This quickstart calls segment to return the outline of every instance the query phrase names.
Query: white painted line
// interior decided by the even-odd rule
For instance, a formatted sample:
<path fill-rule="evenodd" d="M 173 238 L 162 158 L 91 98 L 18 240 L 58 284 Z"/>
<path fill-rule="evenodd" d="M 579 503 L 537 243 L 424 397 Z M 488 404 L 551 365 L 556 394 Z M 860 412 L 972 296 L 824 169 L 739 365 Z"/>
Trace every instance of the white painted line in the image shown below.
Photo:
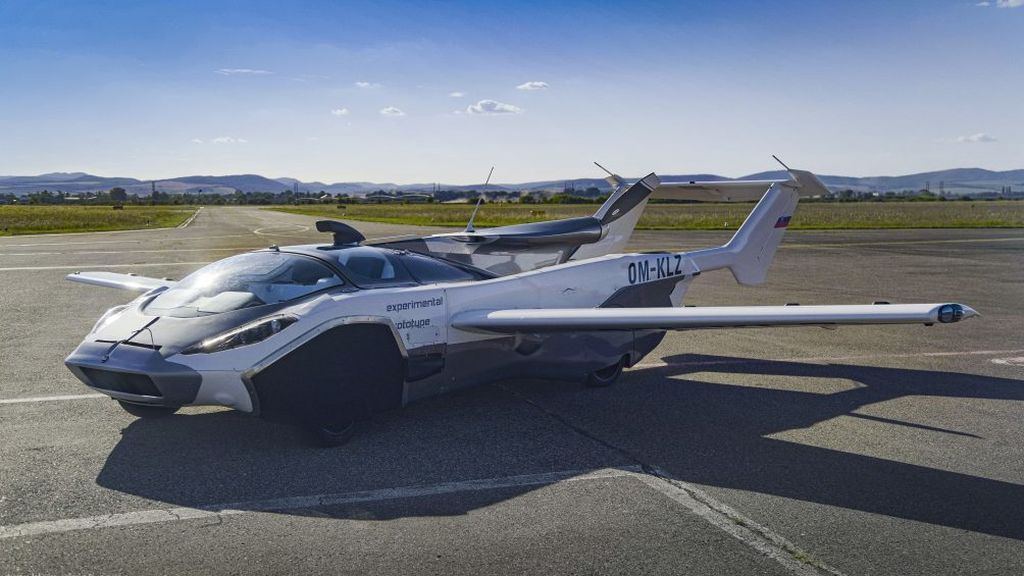
<path fill-rule="evenodd" d="M 203 209 L 200 205 L 188 219 L 181 224 L 176 227 L 176 228 L 180 229 L 188 227 L 196 218 Z"/>
<path fill-rule="evenodd" d="M 0 272 L 7 271 L 35 271 L 58 270 L 73 270 L 77 271 L 95 269 L 120 268 L 164 267 L 190 265 L 201 265 L 208 264 L 210 261 L 196 261 L 192 262 L 176 262 L 154 263 L 122 264 L 80 264 L 76 265 L 25 267 L 10 267 L 0 268 Z"/>
<path fill-rule="evenodd" d="M 75 242 L 55 242 L 33 243 L 8 244 L 1 241 L 12 237 L 0 238 L 0 247 L 6 248 L 15 247 L 60 246 L 81 246 L 84 244 L 92 245 L 99 244 L 142 244 L 143 240 L 90 240 L 86 242 L 79 241 Z M 172 240 L 176 242 L 193 241 L 198 241 L 211 239 L 232 238 L 251 238 L 251 234 L 231 234 L 229 235 L 197 236 L 175 237 Z M 105 232 L 90 232 L 80 234 L 102 234 Z M 119 231 L 121 232 L 136 232 L 137 230 Z M 57 236 L 67 236 L 70 234 L 60 234 Z M 158 230 L 172 230 L 167 228 Z M 34 237 L 39 235 L 30 235 Z"/>
<path fill-rule="evenodd" d="M 605 469 L 591 472 L 576 470 L 473 480 L 352 492 L 291 497 L 235 503 L 215 504 L 199 507 L 185 507 L 137 511 L 96 516 L 25 523 L 0 527 L 0 539 L 4 539 L 109 527 L 150 524 L 235 515 L 253 512 L 267 512 L 381 501 L 510 488 L 546 485 L 564 482 L 573 482 L 632 476 L 638 471 L 638 466 L 620 469 Z"/>
<path fill-rule="evenodd" d="M 28 397 L 22 398 L 0 399 L 0 405 L 9 404 L 34 403 L 48 402 L 67 401 L 103 398 L 110 398 L 103 394 L 94 394 L 63 395 L 40 397 Z"/>
<path fill-rule="evenodd" d="M 196 252 L 233 251 L 239 251 L 239 252 L 251 250 L 251 248 L 202 248 L 180 249 L 166 249 L 132 250 L 94 251 L 41 252 L 0 253 L 0 257 L 29 257 L 45 255 L 72 255 L 76 256 L 87 255 L 110 255 L 154 253 L 173 253 Z"/>
<path fill-rule="evenodd" d="M 816 560 L 811 560 L 811 556 L 780 535 L 744 516 L 734 509 L 712 497 L 692 484 L 673 479 L 668 475 L 659 470 L 654 470 L 657 475 L 649 474 L 634 474 L 637 479 L 695 514 L 704 520 L 735 538 L 756 551 L 777 562 L 791 573 L 806 576 L 820 576 L 823 572 L 837 576 L 842 576 L 841 572 Z"/>
<path fill-rule="evenodd" d="M 820 362 L 866 360 L 891 358 L 898 359 L 902 358 L 933 357 L 979 356 L 990 355 L 1024 353 L 1024 350 L 980 350 L 976 351 L 923 352 L 913 353 L 840 356 L 799 357 L 783 358 L 740 358 L 721 360 L 686 362 L 648 362 L 636 364 L 632 368 L 653 368 L 721 365 L 767 362 Z"/>
<path fill-rule="evenodd" d="M 302 233 L 310 230 L 309 226 L 294 224 L 277 224 L 258 228 L 253 230 L 254 234 L 262 236 L 289 237 L 295 237 L 297 233 Z M 275 232 L 270 230 L 278 230 L 283 229 L 281 232 Z"/>

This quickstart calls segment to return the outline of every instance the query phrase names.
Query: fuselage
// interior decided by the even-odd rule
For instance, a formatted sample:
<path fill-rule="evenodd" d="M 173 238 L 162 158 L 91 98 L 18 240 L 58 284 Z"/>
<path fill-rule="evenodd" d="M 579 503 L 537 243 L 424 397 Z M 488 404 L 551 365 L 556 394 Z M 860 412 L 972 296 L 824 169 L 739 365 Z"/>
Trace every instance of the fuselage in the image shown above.
<path fill-rule="evenodd" d="M 427 396 L 500 379 L 520 377 L 577 378 L 615 362 L 635 363 L 657 345 L 664 332 L 652 330 L 623 330 L 552 334 L 505 335 L 452 328 L 450 318 L 465 310 L 551 307 L 567 308 L 679 306 L 688 283 L 700 271 L 685 253 L 608 255 L 495 278 L 442 261 L 425 262 L 422 255 L 389 248 L 300 246 L 255 252 L 255 269 L 274 275 L 275 259 L 295 260 L 286 283 L 275 277 L 253 279 L 253 265 L 246 265 L 242 282 L 225 281 L 222 292 L 202 293 L 203 269 L 181 282 L 193 292 L 175 286 L 146 293 L 100 322 L 65 363 L 87 384 L 119 400 L 156 405 L 214 404 L 267 415 L 303 409 L 279 407 L 281 391 L 302 386 L 329 387 L 337 383 L 375 398 L 373 410 L 393 408 Z M 240 336 L 229 334 L 246 326 L 257 326 Z"/>

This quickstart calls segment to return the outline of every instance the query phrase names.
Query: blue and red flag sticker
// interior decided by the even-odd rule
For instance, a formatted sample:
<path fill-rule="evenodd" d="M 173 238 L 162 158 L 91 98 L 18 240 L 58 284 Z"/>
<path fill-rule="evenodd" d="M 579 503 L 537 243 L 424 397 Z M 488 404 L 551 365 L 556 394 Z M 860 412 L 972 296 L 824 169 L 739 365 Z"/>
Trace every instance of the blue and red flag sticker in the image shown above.
<path fill-rule="evenodd" d="M 779 218 L 775 224 L 774 228 L 787 228 L 790 222 L 791 216 L 784 216 Z"/>

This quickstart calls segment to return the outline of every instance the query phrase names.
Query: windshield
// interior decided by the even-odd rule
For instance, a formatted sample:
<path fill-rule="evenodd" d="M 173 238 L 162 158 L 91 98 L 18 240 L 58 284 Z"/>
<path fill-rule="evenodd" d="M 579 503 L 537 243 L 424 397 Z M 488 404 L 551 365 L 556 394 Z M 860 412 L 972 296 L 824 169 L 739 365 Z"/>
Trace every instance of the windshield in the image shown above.
<path fill-rule="evenodd" d="M 326 265 L 308 257 L 276 252 L 257 252 L 235 256 L 210 264 L 189 275 L 172 287 L 161 293 L 147 305 L 145 311 L 150 314 L 180 317 L 187 317 L 216 314 L 246 308 L 289 301 L 343 283 Z"/>

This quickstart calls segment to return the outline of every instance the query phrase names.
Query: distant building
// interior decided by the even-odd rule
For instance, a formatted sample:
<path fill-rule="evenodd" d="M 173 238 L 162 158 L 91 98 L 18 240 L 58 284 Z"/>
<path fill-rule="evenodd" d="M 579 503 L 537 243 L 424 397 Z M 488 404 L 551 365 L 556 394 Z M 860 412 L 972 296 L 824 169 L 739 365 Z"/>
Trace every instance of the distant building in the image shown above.
<path fill-rule="evenodd" d="M 366 202 L 375 203 L 425 203 L 433 201 L 433 195 L 425 193 L 413 193 L 376 191 L 367 194 L 364 198 Z"/>

